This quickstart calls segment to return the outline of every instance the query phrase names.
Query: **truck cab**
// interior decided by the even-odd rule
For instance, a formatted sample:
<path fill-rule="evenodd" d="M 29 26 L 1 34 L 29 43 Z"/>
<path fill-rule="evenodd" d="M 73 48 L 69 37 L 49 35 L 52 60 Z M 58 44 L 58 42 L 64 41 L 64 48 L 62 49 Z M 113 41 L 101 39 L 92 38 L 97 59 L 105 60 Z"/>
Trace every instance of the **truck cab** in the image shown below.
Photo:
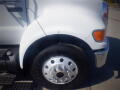
<path fill-rule="evenodd" d="M 0 65 L 1 69 L 5 69 L 11 73 L 16 73 L 22 70 L 24 74 L 29 73 L 35 83 L 40 84 L 46 87 L 50 87 L 54 88 L 59 87 L 65 88 L 73 86 L 78 82 L 81 84 L 86 81 L 90 71 L 90 67 L 92 66 L 92 62 L 95 62 L 95 65 L 97 68 L 102 67 L 105 63 L 107 55 L 109 48 L 108 40 L 106 36 L 105 36 L 107 25 L 108 7 L 107 3 L 101 0 L 44 0 L 0 0 L 0 48 L 1 56 Z"/>

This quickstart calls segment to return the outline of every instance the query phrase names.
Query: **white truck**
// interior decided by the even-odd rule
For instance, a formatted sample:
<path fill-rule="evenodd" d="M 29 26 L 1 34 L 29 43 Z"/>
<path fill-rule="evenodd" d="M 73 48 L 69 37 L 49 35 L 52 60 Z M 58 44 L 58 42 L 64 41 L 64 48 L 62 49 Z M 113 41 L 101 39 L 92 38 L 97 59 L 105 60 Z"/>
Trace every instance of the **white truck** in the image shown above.
<path fill-rule="evenodd" d="M 77 82 L 81 84 L 86 81 L 88 76 L 90 72 L 90 68 L 93 64 L 94 61 L 97 68 L 104 66 L 109 48 L 108 40 L 105 35 L 107 25 L 108 7 L 107 3 L 101 0 L 0 0 L 0 70 L 6 70 L 11 73 L 21 72 L 25 75 L 30 75 L 36 83 L 42 85 L 46 87 L 53 87 L 51 88 L 60 87 L 68 87 L 75 86 Z"/>

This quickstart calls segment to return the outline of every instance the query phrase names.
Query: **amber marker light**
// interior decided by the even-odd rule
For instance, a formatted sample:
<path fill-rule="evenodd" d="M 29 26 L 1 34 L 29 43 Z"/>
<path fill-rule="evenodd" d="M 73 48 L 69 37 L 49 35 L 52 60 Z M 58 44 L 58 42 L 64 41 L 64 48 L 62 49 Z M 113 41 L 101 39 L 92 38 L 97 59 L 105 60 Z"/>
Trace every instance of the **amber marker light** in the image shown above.
<path fill-rule="evenodd" d="M 95 30 L 93 33 L 93 38 L 96 40 L 94 41 L 100 42 L 104 41 L 105 37 L 105 30 Z"/>

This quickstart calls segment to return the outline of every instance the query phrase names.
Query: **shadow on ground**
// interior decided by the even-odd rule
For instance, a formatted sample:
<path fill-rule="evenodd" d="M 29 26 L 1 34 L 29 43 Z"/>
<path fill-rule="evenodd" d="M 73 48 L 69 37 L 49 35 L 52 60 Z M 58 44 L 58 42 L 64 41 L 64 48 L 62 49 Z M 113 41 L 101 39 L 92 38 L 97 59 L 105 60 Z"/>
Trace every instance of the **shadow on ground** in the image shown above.
<path fill-rule="evenodd" d="M 109 37 L 110 43 L 110 51 L 108 55 L 108 60 L 106 64 L 109 68 L 110 69 L 113 71 L 118 71 L 118 76 L 115 78 L 120 78 L 120 39 L 110 38 Z"/>
<path fill-rule="evenodd" d="M 92 81 L 91 84 L 92 85 L 99 84 L 97 83 L 102 83 L 104 81 L 109 79 L 114 76 L 114 71 L 118 72 L 118 75 L 114 78 L 120 78 L 120 51 L 119 53 L 120 49 L 120 39 L 109 37 L 109 42 L 110 46 L 108 56 L 106 63 L 103 67 L 99 68 L 96 68 L 95 73 L 93 73 L 93 77 L 91 81 Z"/>
<path fill-rule="evenodd" d="M 103 67 L 99 68 L 95 68 L 93 74 L 92 72 L 92 76 L 90 77 L 92 77 L 89 81 L 87 85 L 83 86 L 84 87 L 88 86 L 87 87 L 101 83 L 104 81 L 105 81 L 113 77 L 114 75 L 114 71 L 115 71 L 119 74 L 117 76 L 115 75 L 116 80 L 118 78 L 120 78 L 120 51 L 119 53 L 120 49 L 120 39 L 109 37 L 107 38 L 109 38 L 109 42 L 110 46 L 108 56 L 106 63 Z"/>
<path fill-rule="evenodd" d="M 82 88 L 89 87 L 103 82 L 113 77 L 114 75 L 114 71 L 118 72 L 118 75 L 114 77 L 117 78 L 115 79 L 120 78 L 120 39 L 109 37 L 107 38 L 109 38 L 110 50 L 109 48 L 108 58 L 106 63 L 103 67 L 99 68 L 94 68 L 94 70 L 92 71 L 94 71 L 90 77 L 89 76 L 90 79 L 85 85 L 81 86 L 80 87 L 79 83 L 78 81 L 77 89 Z M 57 89 L 55 90 L 59 90 L 61 89 Z"/>
<path fill-rule="evenodd" d="M 103 67 L 99 68 L 94 68 L 93 72 L 94 71 L 89 77 L 91 79 L 85 84 L 81 86 L 80 84 L 79 86 L 79 81 L 77 86 L 76 89 L 88 87 L 90 87 L 90 86 L 98 84 L 103 82 L 104 81 L 105 81 L 113 77 L 114 75 L 114 71 L 117 71 L 118 73 L 118 75 L 114 78 L 118 79 L 116 78 L 120 78 L 120 61 L 119 56 L 120 58 L 120 51 L 119 53 L 120 49 L 120 40 L 116 38 L 109 37 L 110 48 L 107 61 L 106 63 Z M 2 89 L 3 90 L 8 90 L 8 89 L 5 89 L 6 88 L 8 87 L 2 87 L 4 88 Z M 45 90 L 40 87 L 39 88 L 39 90 Z M 53 90 L 62 90 L 60 89 L 50 89 Z M 21 90 L 25 90 L 27 89 L 23 89 Z M 38 89 L 34 89 L 34 90 L 38 90 Z M 13 89 L 9 89 L 9 90 L 12 90 Z M 16 90 L 18 90 L 17 88 Z M 67 90 L 66 88 L 65 90 Z M 9 87 L 8 88 L 11 88 Z"/>

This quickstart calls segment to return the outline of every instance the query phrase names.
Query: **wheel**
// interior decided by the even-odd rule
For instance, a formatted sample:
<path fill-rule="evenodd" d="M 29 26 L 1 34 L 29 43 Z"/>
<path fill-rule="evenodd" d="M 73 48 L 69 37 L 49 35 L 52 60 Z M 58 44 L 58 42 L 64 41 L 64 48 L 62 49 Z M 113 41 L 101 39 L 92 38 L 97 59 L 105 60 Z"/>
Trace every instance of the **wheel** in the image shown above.
<path fill-rule="evenodd" d="M 33 64 L 31 68 L 31 74 L 35 82 L 36 83 L 45 87 L 50 88 L 73 88 L 77 87 L 78 83 L 80 85 L 86 81 L 89 70 L 88 72 L 88 66 L 85 53 L 84 52 L 81 48 L 76 47 L 72 45 L 62 44 L 57 44 L 59 45 L 54 45 L 47 48 L 42 51 L 37 55 L 36 56 L 33 62 Z"/>

